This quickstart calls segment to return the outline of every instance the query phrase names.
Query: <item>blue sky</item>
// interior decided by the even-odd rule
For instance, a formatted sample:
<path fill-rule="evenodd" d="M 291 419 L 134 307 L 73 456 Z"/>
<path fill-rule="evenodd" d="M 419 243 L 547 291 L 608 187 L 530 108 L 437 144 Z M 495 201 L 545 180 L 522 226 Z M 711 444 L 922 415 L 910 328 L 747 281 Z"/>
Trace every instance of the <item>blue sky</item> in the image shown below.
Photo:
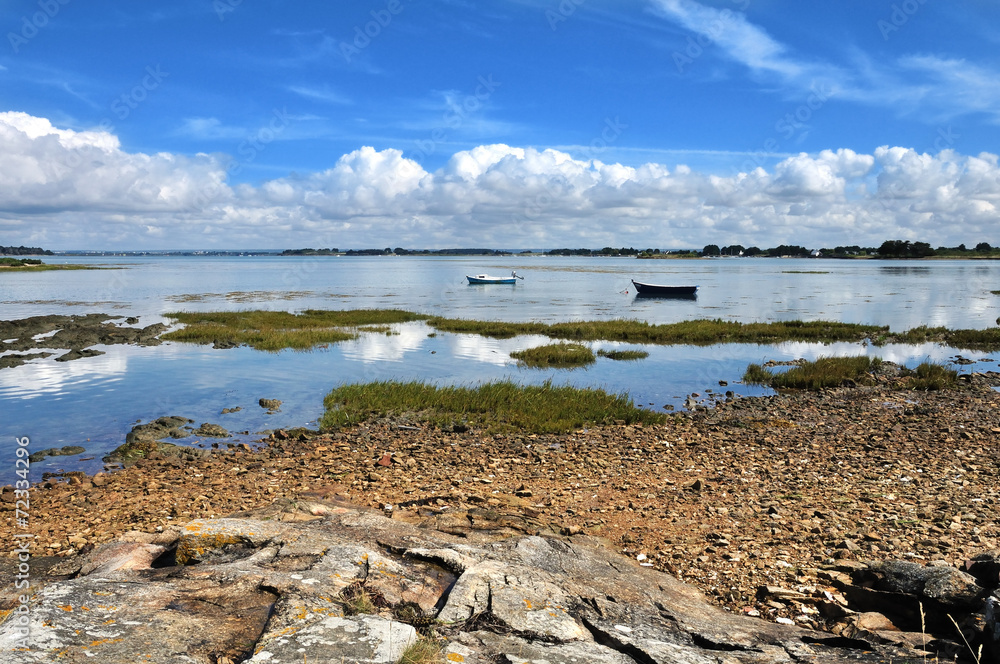
<path fill-rule="evenodd" d="M 938 0 L 799 2 L 768 0 L 502 0 L 476 4 L 462 0 L 391 0 L 279 3 L 260 0 L 189 0 L 137 3 L 66 0 L 3 1 L 0 19 L 0 244 L 28 244 L 56 248 L 143 248 L 432 247 L 481 246 L 516 248 L 623 245 L 675 248 L 713 244 L 832 246 L 906 239 L 949 245 L 1000 241 L 1000 144 L 1000 4 L 983 0 L 945 3 Z"/>

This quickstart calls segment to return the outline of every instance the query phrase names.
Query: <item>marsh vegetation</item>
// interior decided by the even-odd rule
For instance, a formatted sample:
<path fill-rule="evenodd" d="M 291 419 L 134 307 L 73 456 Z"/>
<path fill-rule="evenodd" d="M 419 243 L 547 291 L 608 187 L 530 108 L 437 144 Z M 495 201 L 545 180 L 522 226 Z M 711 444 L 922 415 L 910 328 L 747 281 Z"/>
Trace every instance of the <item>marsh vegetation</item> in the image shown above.
<path fill-rule="evenodd" d="M 597 355 L 606 358 L 617 361 L 635 361 L 647 358 L 650 354 L 646 351 L 640 350 L 608 350 L 602 349 L 597 351 Z"/>
<path fill-rule="evenodd" d="M 594 363 L 596 359 L 592 350 L 585 345 L 572 343 L 558 343 L 531 348 L 520 351 L 515 351 L 510 354 L 512 358 L 525 365 L 534 368 L 565 367 L 576 367 Z"/>
<path fill-rule="evenodd" d="M 103 267 L 75 264 L 47 264 L 38 259 L 19 259 L 7 257 L 0 257 L 0 272 L 28 272 L 45 271 L 68 270 L 80 270 L 113 269 L 113 267 Z"/>
<path fill-rule="evenodd" d="M 777 389 L 797 389 L 816 390 L 843 386 L 872 385 L 876 383 L 880 374 L 885 375 L 883 359 L 864 356 L 849 357 L 821 357 L 814 361 L 805 362 L 783 372 L 775 372 L 758 364 L 749 365 L 743 377 L 744 383 L 767 386 Z M 926 390 L 939 390 L 955 388 L 958 384 L 958 372 L 939 364 L 924 362 L 912 370 L 903 367 L 899 368 L 894 385 L 899 389 Z"/>
<path fill-rule="evenodd" d="M 363 310 L 328 311 L 308 310 L 298 314 L 269 311 L 247 311 L 190 313 L 174 312 L 163 315 L 184 324 L 184 328 L 166 333 L 160 337 L 165 340 L 228 346 L 247 345 L 258 350 L 277 351 L 284 349 L 306 350 L 322 344 L 338 342 L 356 338 L 362 326 L 383 326 L 422 319 L 420 315 L 398 310 L 367 309 Z"/>
<path fill-rule="evenodd" d="M 703 346 L 730 343 L 740 343 L 765 345 L 791 341 L 818 343 L 851 342 L 918 344 L 932 342 L 970 350 L 1000 350 L 1000 327 L 980 330 L 950 330 L 946 328 L 921 326 L 902 333 L 892 332 L 889 327 L 825 321 L 783 321 L 744 323 L 719 319 L 698 319 L 666 324 L 656 324 L 635 320 L 576 321 L 557 323 L 486 321 L 437 317 L 395 309 L 362 309 L 358 310 L 308 310 L 299 314 L 271 311 L 252 310 L 235 312 L 171 313 L 165 315 L 187 325 L 184 329 L 171 332 L 161 337 L 166 340 L 206 343 L 246 344 L 261 350 L 302 349 L 354 338 L 361 326 L 380 326 L 423 320 L 436 331 L 507 339 L 523 335 L 538 335 L 566 342 L 609 341 L 641 344 L 674 345 L 686 344 Z"/>
<path fill-rule="evenodd" d="M 627 393 L 611 394 L 600 389 L 553 385 L 550 381 L 537 385 L 520 386 L 510 381 L 489 382 L 472 387 L 464 386 L 439 387 L 422 382 L 377 381 L 369 383 L 343 385 L 330 392 L 324 400 L 325 412 L 320 421 L 323 430 L 352 425 L 374 418 L 400 418 L 446 429 L 476 428 L 488 433 L 518 432 L 529 433 L 559 433 L 573 431 L 583 427 L 618 423 L 631 424 L 653 424 L 665 422 L 667 416 L 635 407 Z"/>

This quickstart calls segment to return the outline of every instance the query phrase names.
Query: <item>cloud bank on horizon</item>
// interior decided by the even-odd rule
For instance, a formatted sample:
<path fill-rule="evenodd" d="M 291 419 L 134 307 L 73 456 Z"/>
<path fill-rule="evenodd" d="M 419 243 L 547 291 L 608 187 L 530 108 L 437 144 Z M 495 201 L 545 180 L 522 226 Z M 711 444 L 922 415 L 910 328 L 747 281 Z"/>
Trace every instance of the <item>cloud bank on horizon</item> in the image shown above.
<path fill-rule="evenodd" d="M 762 238 L 756 244 L 771 246 L 804 238 L 849 238 L 860 244 L 878 244 L 884 238 L 913 236 L 949 243 L 959 228 L 961 237 L 986 237 L 995 232 L 1000 186 L 1000 164 L 996 155 L 964 156 L 948 149 L 932 155 L 901 147 L 881 147 L 866 155 L 846 149 L 787 157 L 769 171 L 759 167 L 729 176 L 707 175 L 682 166 L 671 169 L 653 162 L 634 167 L 592 159 L 578 159 L 560 150 L 485 145 L 454 153 L 440 169 L 430 172 L 398 150 L 364 147 L 345 155 L 325 171 L 233 186 L 227 182 L 227 162 L 218 155 L 141 154 L 124 152 L 115 136 L 101 131 L 79 132 L 53 127 L 47 120 L 20 113 L 1 113 L 0 124 L 0 207 L 21 218 L 19 222 L 36 226 L 30 236 L 51 245 L 53 238 L 69 238 L 76 247 L 103 241 L 130 247 L 157 237 L 162 246 L 232 246 L 236 237 L 247 247 L 273 246 L 277 238 L 294 246 L 407 247 L 496 246 L 531 247 L 625 245 L 699 247 L 708 239 Z"/>
<path fill-rule="evenodd" d="M 54 248 L 122 248 L 459 247 L 531 248 L 620 246 L 697 249 L 708 243 L 771 246 L 790 242 L 814 248 L 908 239 L 948 246 L 985 240 L 1000 245 L 1000 164 L 995 152 L 967 148 L 996 146 L 1000 114 L 995 48 L 972 49 L 955 27 L 926 25 L 938 10 L 925 0 L 910 0 L 871 10 L 866 35 L 847 47 L 818 38 L 835 18 L 844 30 L 855 25 L 849 14 L 830 15 L 831 8 L 804 10 L 811 21 L 794 29 L 764 0 L 656 0 L 611 4 L 598 0 L 510 0 L 487 12 L 453 0 L 442 0 L 423 10 L 404 1 L 318 10 L 341 28 L 304 30 L 301 13 L 275 29 L 257 9 L 224 0 L 214 47 L 203 54 L 218 66 L 207 71 L 145 57 L 120 96 L 104 94 L 114 76 L 109 65 L 77 78 L 45 43 L 44 25 L 25 37 L 33 5 L 23 2 L 27 23 L 7 35 L 15 56 L 0 55 L 0 76 L 12 84 L 0 99 L 10 110 L 0 113 L 0 243 Z M 158 13 L 125 15 L 131 36 L 169 33 L 195 16 L 208 20 L 198 2 L 182 2 Z M 502 20 L 522 30 L 524 66 L 543 57 L 562 62 L 561 81 L 499 67 L 511 54 Z M 468 66 L 450 62 L 460 45 L 427 46 L 430 28 L 477 41 Z M 225 95 L 213 78 L 253 68 L 262 93 L 259 103 L 247 103 L 248 88 L 236 80 Z M 67 4 L 45 23 L 73 33 L 85 20 Z M 243 41 L 262 29 L 272 36 L 272 51 L 250 59 Z M 598 51 L 593 41 L 633 37 L 635 53 Z M 979 16 L 952 10 L 949 20 L 967 30 Z M 400 80 L 434 61 L 436 69 L 421 80 Z M 657 53 L 656 69 L 635 55 Z M 536 53 L 531 45 L 543 36 L 550 44 Z M 537 99 L 544 92 L 557 107 L 555 112 Z M 98 28 L 118 35 L 119 25 Z"/>

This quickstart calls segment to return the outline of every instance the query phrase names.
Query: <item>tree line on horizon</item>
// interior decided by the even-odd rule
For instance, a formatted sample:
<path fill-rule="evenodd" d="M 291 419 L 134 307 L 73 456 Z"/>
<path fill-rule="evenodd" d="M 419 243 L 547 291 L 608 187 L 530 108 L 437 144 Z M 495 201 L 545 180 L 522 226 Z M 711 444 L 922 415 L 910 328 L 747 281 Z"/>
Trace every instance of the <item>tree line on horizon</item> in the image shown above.
<path fill-rule="evenodd" d="M 53 255 L 53 252 L 36 247 L 32 247 L 20 246 L 16 247 L 12 246 L 0 246 L 0 255 L 12 256 L 17 255 Z"/>
<path fill-rule="evenodd" d="M 680 249 L 662 250 L 658 248 L 612 247 L 608 246 L 600 249 L 578 248 L 562 248 L 543 251 L 544 255 L 559 256 L 572 256 L 699 257 L 806 257 L 813 256 L 830 258 L 881 257 L 890 258 L 963 257 L 983 256 L 1000 257 L 1000 249 L 987 242 L 980 242 L 970 249 L 964 243 L 954 247 L 939 246 L 935 250 L 929 243 L 904 240 L 887 240 L 878 247 L 853 245 L 813 250 L 797 245 L 781 245 L 765 249 L 754 246 L 709 244 L 700 249 Z M 281 256 L 312 256 L 335 255 L 358 256 L 406 255 L 507 256 L 517 253 L 526 254 L 537 253 L 531 250 L 516 252 L 483 248 L 413 249 L 387 247 L 382 249 L 351 249 L 343 251 L 337 248 L 319 248 L 288 249 L 281 251 Z M 0 246 L 0 255 L 10 256 L 31 255 L 54 255 L 52 251 L 36 247 L 16 246 Z"/>
<path fill-rule="evenodd" d="M 607 247 L 597 250 L 583 248 L 575 249 L 565 248 L 546 251 L 545 255 L 576 256 L 626 256 L 649 257 L 661 256 L 682 257 L 720 257 L 724 256 L 747 257 L 803 257 L 818 256 L 836 258 L 868 257 L 873 256 L 893 258 L 919 258 L 938 256 L 1000 255 L 1000 249 L 982 241 L 970 250 L 964 243 L 954 247 L 944 247 L 932 248 L 929 243 L 900 240 L 887 240 L 878 247 L 853 245 L 813 250 L 797 245 L 781 245 L 765 249 L 754 246 L 747 247 L 737 244 L 723 246 L 709 244 L 700 249 L 663 250 L 651 248 L 644 249 Z"/>
<path fill-rule="evenodd" d="M 941 246 L 935 249 L 928 243 L 903 240 L 887 240 L 878 247 L 865 247 L 858 245 L 842 246 L 812 250 L 796 245 L 782 245 L 764 250 L 754 247 L 745 248 L 740 245 L 731 245 L 727 247 L 720 247 L 714 244 L 706 245 L 701 252 L 701 256 L 765 256 L 772 257 L 781 256 L 804 257 L 812 256 L 835 257 L 850 257 L 873 256 L 896 258 L 922 258 L 934 256 L 946 256 L 987 255 L 1000 252 L 987 242 L 980 242 L 972 249 L 967 248 L 964 243 L 954 247 Z"/>

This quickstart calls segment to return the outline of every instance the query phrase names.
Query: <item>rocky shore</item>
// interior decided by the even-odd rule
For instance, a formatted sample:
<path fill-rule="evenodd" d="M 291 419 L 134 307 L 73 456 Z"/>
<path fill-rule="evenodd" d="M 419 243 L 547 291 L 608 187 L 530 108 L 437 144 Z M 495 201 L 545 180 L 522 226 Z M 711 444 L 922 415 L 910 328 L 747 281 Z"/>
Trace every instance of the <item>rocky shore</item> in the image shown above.
<path fill-rule="evenodd" d="M 161 344 L 159 337 L 168 328 L 160 322 L 140 328 L 132 326 L 139 322 L 138 318 L 96 313 L 82 315 L 45 315 L 16 320 L 0 320 L 0 352 L 13 351 L 0 357 L 0 369 L 17 367 L 32 359 L 46 358 L 55 354 L 52 350 L 61 348 L 65 351 L 55 359 L 63 362 L 105 354 L 91 346 L 125 344 L 145 346 Z M 123 319 L 122 323 L 109 322 Z"/>
<path fill-rule="evenodd" d="M 32 553 L 36 569 L 67 564 L 130 531 L 169 533 L 191 521 L 265 509 L 272 504 L 344 502 L 377 510 L 393 520 L 468 539 L 485 524 L 510 536 L 596 537 L 643 569 L 655 569 L 698 588 L 724 612 L 839 634 L 839 638 L 914 645 L 913 627 L 896 624 L 904 618 L 883 615 L 887 623 L 857 618 L 877 609 L 858 610 L 855 587 L 878 589 L 879 561 L 903 561 L 924 568 L 969 569 L 977 555 L 986 567 L 1000 549 L 1000 391 L 1000 374 L 969 377 L 963 390 L 908 394 L 874 387 L 723 401 L 710 409 L 675 415 L 666 426 L 601 428 L 564 435 L 481 436 L 476 431 L 444 432 L 401 421 L 380 421 L 336 432 L 278 431 L 257 452 L 244 445 L 207 454 L 173 455 L 158 449 L 125 470 L 88 477 L 73 473 L 32 489 L 30 532 L 37 536 Z M 13 491 L 4 489 L 2 536 L 12 542 Z M 274 518 L 296 520 L 285 511 Z"/>

